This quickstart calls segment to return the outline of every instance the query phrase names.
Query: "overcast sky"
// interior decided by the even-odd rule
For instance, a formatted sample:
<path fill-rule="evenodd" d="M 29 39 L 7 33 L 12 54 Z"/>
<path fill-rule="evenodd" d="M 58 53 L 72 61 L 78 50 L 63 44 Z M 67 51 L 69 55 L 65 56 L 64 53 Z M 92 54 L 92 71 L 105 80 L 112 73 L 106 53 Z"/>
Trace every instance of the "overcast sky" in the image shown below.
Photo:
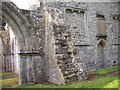
<path fill-rule="evenodd" d="M 13 1 L 19 8 L 24 9 L 29 9 L 30 6 L 37 3 L 39 1 L 37 0 L 10 0 Z"/>

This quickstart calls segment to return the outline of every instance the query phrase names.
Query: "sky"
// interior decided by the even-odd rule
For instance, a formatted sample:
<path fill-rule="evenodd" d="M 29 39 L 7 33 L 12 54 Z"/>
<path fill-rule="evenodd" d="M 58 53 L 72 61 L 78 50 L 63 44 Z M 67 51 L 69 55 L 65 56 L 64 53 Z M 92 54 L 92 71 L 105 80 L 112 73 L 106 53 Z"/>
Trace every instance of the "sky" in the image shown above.
<path fill-rule="evenodd" d="M 38 0 L 10 0 L 12 1 L 21 9 L 27 9 L 28 10 L 31 5 L 38 3 Z"/>

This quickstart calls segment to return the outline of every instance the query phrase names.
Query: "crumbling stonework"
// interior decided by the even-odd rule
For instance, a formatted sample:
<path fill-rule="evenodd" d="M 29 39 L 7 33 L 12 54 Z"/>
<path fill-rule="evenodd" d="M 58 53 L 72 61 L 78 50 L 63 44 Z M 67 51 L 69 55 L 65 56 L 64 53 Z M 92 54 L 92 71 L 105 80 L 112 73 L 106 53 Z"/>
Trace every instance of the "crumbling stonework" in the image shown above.
<path fill-rule="evenodd" d="M 118 20 L 119 22 L 118 15 L 119 17 L 118 9 L 119 3 L 107 2 L 102 3 L 78 2 L 69 2 L 65 3 L 59 2 L 55 3 L 46 3 L 45 5 L 41 4 L 41 7 L 38 8 L 37 11 L 22 10 L 18 8 L 11 2 L 2 2 L 2 7 L 0 12 L 0 16 L 8 23 L 15 34 L 18 42 L 18 50 L 20 66 L 20 70 L 19 74 L 20 78 L 20 84 L 27 84 L 31 83 L 34 84 L 39 83 L 48 82 L 61 85 L 78 80 L 82 80 L 84 78 L 86 70 L 88 73 L 89 71 L 120 64 L 118 58 L 118 48 L 119 44 L 118 39 Z"/>
<path fill-rule="evenodd" d="M 83 75 L 78 75 L 83 73 L 83 69 L 82 71 L 79 70 L 83 67 L 79 66 L 78 67 L 78 62 L 75 62 L 75 57 L 73 56 L 77 53 L 77 49 L 74 46 L 73 40 L 72 42 L 71 40 L 71 36 L 70 32 L 65 31 L 67 30 L 66 26 L 64 26 L 63 19 L 62 11 L 55 7 L 50 7 L 48 8 L 46 7 L 45 15 L 46 19 L 45 23 L 46 27 L 45 29 L 46 35 L 45 34 L 46 38 L 45 42 L 46 47 L 45 48 L 48 62 L 50 66 L 47 66 L 48 74 L 48 80 L 50 80 L 50 82 L 60 84 L 64 84 L 66 83 L 76 81 L 81 79 L 79 78 Z M 79 69 L 77 68 L 79 67 Z"/>
<path fill-rule="evenodd" d="M 76 58 L 81 62 L 84 69 L 89 70 L 87 71 L 99 69 L 103 67 L 107 67 L 119 64 L 118 57 L 118 48 L 119 44 L 118 39 L 118 23 L 119 19 L 113 19 L 114 15 L 119 15 L 118 8 L 118 4 L 120 3 L 114 2 L 116 3 L 108 2 L 91 2 L 93 3 L 87 2 L 66 2 L 62 3 L 52 3 L 48 5 L 53 6 L 59 7 L 62 11 L 63 9 L 64 17 L 64 22 L 66 27 L 67 25 L 67 31 L 71 32 L 71 36 L 74 42 L 76 47 L 79 49 L 79 53 L 77 53 Z M 103 53 L 104 55 L 102 61 L 98 59 L 99 55 L 99 54 L 96 53 L 99 52 L 99 48 L 98 47 L 101 42 L 103 45 Z M 104 27 L 100 29 L 102 30 L 105 29 L 105 33 L 104 35 L 100 35 L 98 34 L 98 30 L 99 24 L 102 24 L 99 26 Z M 100 19 L 98 18 L 103 19 L 103 22 L 99 23 L 98 20 Z"/>
<path fill-rule="evenodd" d="M 90 70 L 98 69 L 102 67 L 107 67 L 115 65 L 119 64 L 118 63 L 118 48 L 119 44 L 118 39 L 118 20 L 114 20 L 113 17 L 113 15 L 117 15 L 119 14 L 118 9 L 118 3 L 104 2 L 103 3 L 101 2 L 95 3 L 94 1 L 93 3 L 87 2 L 85 3 L 74 3 L 76 4 L 70 3 L 63 3 L 63 5 L 62 5 L 65 9 L 65 24 L 69 27 L 68 31 L 69 31 L 73 34 L 71 35 L 75 43 L 75 46 L 80 49 L 79 50 L 78 56 L 77 56 L 84 67 L 85 69 L 89 71 Z M 103 35 L 99 35 L 98 32 L 98 23 L 98 18 L 103 18 L 105 23 L 103 23 L 104 26 L 100 29 L 103 30 L 105 27 L 105 34 Z M 99 55 L 97 54 L 98 50 L 98 47 L 99 43 L 103 43 L 103 62 L 100 62 L 102 61 L 98 59 Z M 101 26 L 99 27 L 102 27 L 102 23 L 101 22 Z M 104 66 L 101 66 L 102 65 Z"/>

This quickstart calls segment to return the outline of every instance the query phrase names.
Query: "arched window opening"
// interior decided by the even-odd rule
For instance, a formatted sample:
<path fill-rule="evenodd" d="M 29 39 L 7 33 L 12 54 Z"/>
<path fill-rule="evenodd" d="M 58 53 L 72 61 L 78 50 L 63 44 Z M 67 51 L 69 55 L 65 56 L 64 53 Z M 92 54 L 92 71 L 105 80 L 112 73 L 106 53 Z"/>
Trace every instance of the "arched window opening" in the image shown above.
<path fill-rule="evenodd" d="M 98 68 L 103 68 L 104 66 L 104 43 L 101 41 L 102 42 L 98 43 L 97 48 L 97 64 Z"/>

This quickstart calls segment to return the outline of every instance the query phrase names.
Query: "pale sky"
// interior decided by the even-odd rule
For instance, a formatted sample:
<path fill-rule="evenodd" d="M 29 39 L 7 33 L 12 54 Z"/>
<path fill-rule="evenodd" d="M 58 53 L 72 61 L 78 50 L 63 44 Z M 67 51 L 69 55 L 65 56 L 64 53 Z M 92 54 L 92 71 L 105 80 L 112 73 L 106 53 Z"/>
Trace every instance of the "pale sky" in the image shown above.
<path fill-rule="evenodd" d="M 27 9 L 28 10 L 31 5 L 38 3 L 38 0 L 10 0 L 13 2 L 21 9 Z"/>

